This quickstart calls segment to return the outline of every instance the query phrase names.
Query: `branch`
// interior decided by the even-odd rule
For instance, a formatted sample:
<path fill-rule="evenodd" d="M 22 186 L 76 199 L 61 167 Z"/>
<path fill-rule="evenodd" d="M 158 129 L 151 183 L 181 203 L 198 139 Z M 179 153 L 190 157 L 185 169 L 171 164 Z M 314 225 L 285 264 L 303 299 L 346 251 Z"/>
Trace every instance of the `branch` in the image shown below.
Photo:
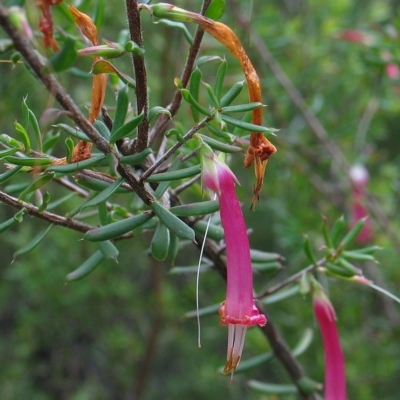
<path fill-rule="evenodd" d="M 136 84 L 137 111 L 138 115 L 143 112 L 144 116 L 142 121 L 138 127 L 138 133 L 137 138 L 134 142 L 134 147 L 132 153 L 137 153 L 142 151 L 148 147 L 148 134 L 149 128 L 148 111 L 149 107 L 147 87 L 147 75 L 144 56 L 132 53 L 133 64 L 134 68 Z M 140 16 L 137 0 L 126 0 L 127 16 L 131 40 L 137 44 L 141 48 L 143 48 L 143 41 Z"/>
<path fill-rule="evenodd" d="M 5 193 L 0 191 L 0 201 L 13 207 L 19 209 L 25 208 L 28 214 L 53 224 L 65 227 L 79 232 L 84 233 L 94 228 L 93 226 L 86 224 L 80 222 L 72 219 L 61 216 L 47 211 L 39 212 L 39 208 L 29 203 L 24 202 L 17 199 Z"/>
<path fill-rule="evenodd" d="M 181 147 L 185 143 L 194 136 L 195 132 L 196 133 L 210 121 L 214 117 L 206 117 L 199 123 L 193 127 L 186 133 L 181 142 L 177 142 L 170 148 L 150 167 L 141 175 L 141 180 L 142 182 L 147 178 L 165 161 Z"/>

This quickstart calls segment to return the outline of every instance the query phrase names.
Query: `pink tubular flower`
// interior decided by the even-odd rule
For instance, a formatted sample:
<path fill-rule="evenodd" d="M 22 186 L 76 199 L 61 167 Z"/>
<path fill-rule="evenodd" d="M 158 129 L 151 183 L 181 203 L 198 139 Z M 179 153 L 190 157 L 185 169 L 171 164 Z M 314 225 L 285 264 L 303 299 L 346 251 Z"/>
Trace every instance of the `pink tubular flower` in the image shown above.
<path fill-rule="evenodd" d="M 246 333 L 248 327 L 254 325 L 264 326 L 267 322 L 265 316 L 259 312 L 255 305 L 253 293 L 253 282 L 249 243 L 245 224 L 241 208 L 235 192 L 235 177 L 227 165 L 218 160 L 214 154 L 208 150 L 202 158 L 203 174 L 203 184 L 218 195 L 221 221 L 225 235 L 227 262 L 227 299 L 222 303 L 219 311 L 221 325 L 228 325 L 228 343 L 227 360 L 223 374 L 233 374 L 240 361 Z"/>
<path fill-rule="evenodd" d="M 364 166 L 360 164 L 355 164 L 357 165 L 352 166 L 349 173 L 351 184 L 352 208 L 351 224 L 353 225 L 359 220 L 367 216 L 368 214 L 366 209 L 364 205 L 365 199 L 365 190 L 369 179 L 368 172 Z M 370 219 L 367 219 L 362 230 L 358 235 L 356 240 L 360 243 L 368 243 L 372 238 L 372 228 Z"/>
<path fill-rule="evenodd" d="M 324 347 L 325 357 L 325 367 L 324 400 L 347 400 L 346 391 L 345 362 L 341 348 L 336 323 L 336 316 L 332 305 L 316 281 L 312 281 L 314 290 L 313 295 L 313 300 L 314 312 L 320 328 Z"/>

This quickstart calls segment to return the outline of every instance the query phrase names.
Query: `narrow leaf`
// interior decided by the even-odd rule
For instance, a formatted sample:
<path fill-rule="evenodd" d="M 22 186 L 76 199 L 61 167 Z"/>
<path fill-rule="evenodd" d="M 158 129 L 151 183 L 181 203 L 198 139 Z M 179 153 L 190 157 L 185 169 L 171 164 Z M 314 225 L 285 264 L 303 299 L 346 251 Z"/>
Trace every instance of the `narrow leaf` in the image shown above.
<path fill-rule="evenodd" d="M 170 119 L 172 116 L 171 112 L 166 108 L 159 106 L 155 106 L 149 110 L 149 121 L 150 121 L 158 115 L 163 114 L 169 115 L 168 116 Z"/>
<path fill-rule="evenodd" d="M 4 157 L 5 161 L 15 165 L 26 166 L 31 166 L 29 167 L 38 166 L 46 166 L 51 164 L 52 160 L 49 158 L 24 157 L 22 157 L 6 156 L 8 157 Z"/>
<path fill-rule="evenodd" d="M 135 216 L 103 226 L 91 230 L 86 233 L 83 238 L 86 240 L 96 242 L 113 239 L 131 231 L 139 227 L 152 218 L 152 214 L 148 213 L 142 213 Z"/>
<path fill-rule="evenodd" d="M 21 223 L 23 219 L 23 217 L 27 211 L 26 208 L 24 208 L 19 211 L 11 218 L 0 224 L 0 233 L 4 232 L 5 231 L 14 225 L 18 223 Z"/>
<path fill-rule="evenodd" d="M 107 240 L 108 241 L 102 241 L 97 243 L 100 251 L 105 258 L 110 259 L 117 261 L 117 260 L 119 253 L 118 249 L 116 247 L 111 241 Z"/>
<path fill-rule="evenodd" d="M 54 175 L 45 173 L 46 174 L 44 174 L 40 176 L 26 188 L 21 192 L 18 199 L 23 200 L 28 194 L 33 192 L 38 189 L 41 188 L 51 181 L 54 177 Z"/>
<path fill-rule="evenodd" d="M 66 278 L 69 281 L 73 281 L 78 280 L 83 278 L 92 272 L 100 263 L 104 258 L 103 253 L 99 250 L 98 250 L 88 259 L 75 270 L 67 275 Z"/>
<path fill-rule="evenodd" d="M 118 140 L 127 137 L 131 136 L 134 132 L 134 131 L 144 118 L 144 114 L 143 112 L 125 124 L 111 134 L 110 139 L 110 143 L 114 143 Z"/>
<path fill-rule="evenodd" d="M 149 182 L 161 182 L 170 181 L 191 177 L 201 173 L 201 166 L 199 165 L 198 165 L 186 168 L 175 171 L 169 171 L 167 172 L 154 174 L 147 178 L 146 180 Z"/>
<path fill-rule="evenodd" d="M 221 99 L 220 104 L 222 108 L 227 106 L 231 104 L 236 97 L 240 94 L 244 86 L 245 81 L 241 81 L 236 83 L 235 83 Z"/>
<path fill-rule="evenodd" d="M 177 236 L 182 239 L 188 239 L 194 241 L 195 238 L 195 234 L 192 228 L 191 228 L 181 220 L 159 203 L 156 201 L 150 205 L 150 207 L 160 220 L 164 224 L 165 224 L 167 228 Z"/>
<path fill-rule="evenodd" d="M 239 147 L 224 143 L 214 139 L 202 134 L 200 134 L 201 137 L 205 143 L 209 145 L 212 149 L 220 151 L 226 153 L 234 153 L 243 152 L 243 149 Z"/>
<path fill-rule="evenodd" d="M 111 133 L 113 133 L 123 126 L 125 121 L 128 110 L 129 103 L 128 90 L 128 86 L 124 86 L 118 93 L 117 100 L 117 104 L 115 116 L 113 124 Z"/>
<path fill-rule="evenodd" d="M 199 68 L 195 68 L 192 73 L 190 79 L 189 86 L 189 90 L 191 94 L 197 103 L 199 101 L 199 97 L 200 85 L 202 74 Z M 198 109 L 192 106 L 191 108 L 193 119 L 196 123 L 199 122 L 200 118 Z"/>
<path fill-rule="evenodd" d="M 77 172 L 86 168 L 94 167 L 94 166 L 98 165 L 101 161 L 105 159 L 105 155 L 101 154 L 102 155 L 96 155 L 88 159 L 74 163 L 55 166 L 48 167 L 46 171 L 49 172 L 55 172 L 59 174 L 68 174 Z"/>
<path fill-rule="evenodd" d="M 0 174 L 0 184 L 2 184 L 4 183 L 21 170 L 22 166 L 18 166 L 16 167 L 11 169 L 7 171 L 2 174 Z"/>
<path fill-rule="evenodd" d="M 254 380 L 250 380 L 249 382 L 248 380 L 248 386 L 252 389 L 260 393 L 269 394 L 297 394 L 298 390 L 296 386 L 295 385 L 287 384 L 273 384 L 263 383 L 259 381 Z"/>
<path fill-rule="evenodd" d="M 30 151 L 30 139 L 28 134 L 26 130 L 20 123 L 16 122 L 14 123 L 14 127 L 20 138 L 23 144 L 26 153 Z"/>
<path fill-rule="evenodd" d="M 96 206 L 103 202 L 104 202 L 120 187 L 124 180 L 125 179 L 121 178 L 116 180 L 111 184 L 109 184 L 107 188 L 82 205 L 81 210 L 86 209 L 84 208 Z"/>
<path fill-rule="evenodd" d="M 44 68 L 44 71 L 48 73 L 52 72 L 56 72 L 56 73 L 64 71 L 72 67 L 77 57 L 76 41 L 70 37 L 67 37 L 61 50 L 51 57 L 49 60 L 50 67 Z"/>
<path fill-rule="evenodd" d="M 152 149 L 150 148 L 146 148 L 146 149 L 139 153 L 128 156 L 125 156 L 121 157 L 121 163 L 123 164 L 134 165 L 138 165 L 142 163 L 146 158 L 148 155 L 152 153 Z"/>
<path fill-rule="evenodd" d="M 214 87 L 214 91 L 215 95 L 219 102 L 221 99 L 222 90 L 225 77 L 228 65 L 227 61 L 223 60 L 218 68 Z M 207 10 L 207 11 L 210 9 L 211 5 L 210 6 Z"/>
<path fill-rule="evenodd" d="M 165 260 L 168 254 L 170 243 L 170 232 L 166 226 L 163 223 L 159 222 L 154 232 L 153 237 L 151 243 L 151 250 L 153 257 L 157 260 L 161 261 Z"/>
<path fill-rule="evenodd" d="M 198 216 L 210 214 L 219 211 L 219 205 L 218 201 L 206 201 L 203 202 L 188 204 L 173 207 L 169 208 L 172 213 L 178 216 L 184 217 L 193 216 Z"/>
<path fill-rule="evenodd" d="M 50 224 L 45 231 L 42 232 L 34 238 L 27 244 L 18 250 L 13 254 L 13 258 L 11 263 L 14 263 L 15 260 L 18 256 L 29 252 L 35 248 L 40 244 L 52 227 L 54 225 Z"/>

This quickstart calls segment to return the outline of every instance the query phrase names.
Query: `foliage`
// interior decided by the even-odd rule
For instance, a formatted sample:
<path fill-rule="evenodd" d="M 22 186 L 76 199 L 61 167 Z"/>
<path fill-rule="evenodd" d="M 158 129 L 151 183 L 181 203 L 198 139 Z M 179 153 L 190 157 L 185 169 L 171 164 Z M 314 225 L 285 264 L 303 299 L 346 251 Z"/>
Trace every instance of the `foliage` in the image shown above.
<path fill-rule="evenodd" d="M 399 144 L 395 137 L 398 127 L 399 60 L 397 2 L 306 1 L 234 2 L 213 1 L 207 15 L 229 26 L 238 35 L 261 80 L 263 100 L 249 98 L 245 74 L 235 55 L 210 35 L 201 36 L 195 26 L 176 16 L 158 20 L 147 3 L 135 14 L 136 1 L 127 0 L 128 24 L 122 2 L 88 1 L 71 3 L 79 10 L 75 20 L 65 3 L 9 1 L 0 11 L 13 20 L 12 28 L 29 39 L 29 54 L 40 54 L 41 69 L 27 59 L 23 45 L 6 30 L 2 31 L 0 74 L 2 125 L 0 140 L 0 232 L 3 266 L 0 293 L 0 356 L 7 367 L 0 374 L 0 398 L 8 399 L 160 398 L 217 398 L 248 399 L 275 398 L 317 398 L 324 369 L 321 340 L 312 315 L 309 275 L 320 279 L 335 308 L 346 367 L 349 399 L 396 399 L 399 348 L 397 344 L 400 322 L 398 304 L 367 286 L 372 282 L 398 295 L 399 272 L 396 263 L 400 241 L 398 236 Z M 242 186 L 236 186 L 250 233 L 255 292 L 277 336 L 288 343 L 290 362 L 298 375 L 294 377 L 273 353 L 275 343 L 271 332 L 254 328 L 249 331 L 244 356 L 232 383 L 218 372 L 225 360 L 225 329 L 218 326 L 216 312 L 225 292 L 224 236 L 218 215 L 218 204 L 201 188 L 199 145 L 207 143 L 215 152 L 223 152 Z M 269 160 L 259 203 L 250 211 L 255 180 L 252 169 L 241 166 L 253 133 L 266 136 L 279 150 Z M 199 289 L 202 349 L 196 349 L 195 295 L 196 267 L 203 239 L 206 243 Z M 350 178 L 351 165 L 365 165 L 370 179 L 361 189 Z M 39 31 L 39 20 L 51 21 L 37 4 L 45 4 L 52 17 L 54 42 L 48 30 Z M 202 3 L 180 0 L 175 5 L 200 13 Z M 357 204 L 370 215 L 370 223 L 352 218 Z M 263 102 L 264 125 L 255 124 L 252 114 Z M 43 89 L 52 78 L 59 86 L 53 92 Z M 360 242 L 362 229 L 371 229 L 367 242 Z M 205 239 L 207 220 L 212 221 Z"/>

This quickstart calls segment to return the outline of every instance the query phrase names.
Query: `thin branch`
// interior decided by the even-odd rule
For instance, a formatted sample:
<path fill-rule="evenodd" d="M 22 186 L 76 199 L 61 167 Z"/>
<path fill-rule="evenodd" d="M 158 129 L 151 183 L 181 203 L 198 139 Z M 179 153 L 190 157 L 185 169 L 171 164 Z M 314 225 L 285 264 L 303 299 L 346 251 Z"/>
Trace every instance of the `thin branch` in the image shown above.
<path fill-rule="evenodd" d="M 90 230 L 95 228 L 93 226 L 68 218 L 46 211 L 40 212 L 38 207 L 20 200 L 7 194 L 3 192 L 0 192 L 0 201 L 13 207 L 20 210 L 20 209 L 25 208 L 28 214 L 53 224 L 61 226 L 80 232 L 85 233 Z"/>
<path fill-rule="evenodd" d="M 149 107 L 147 87 L 147 74 L 144 56 L 132 53 L 133 64 L 135 73 L 136 85 L 137 113 L 139 114 L 143 112 L 144 116 L 142 121 L 138 127 L 138 133 L 137 138 L 134 142 L 134 147 L 132 153 L 137 153 L 142 151 L 148 147 L 148 136 L 149 126 L 148 113 Z M 126 0 L 126 4 L 127 16 L 131 40 L 137 44 L 141 48 L 143 48 L 143 41 L 140 16 L 137 0 Z"/>
<path fill-rule="evenodd" d="M 185 65 L 180 79 L 184 88 L 186 87 L 189 81 L 192 70 L 196 59 L 199 52 L 201 43 L 204 35 L 204 30 L 198 26 L 196 30 L 192 46 L 191 46 Z M 149 136 L 149 145 L 151 145 L 158 136 L 164 133 L 170 118 L 167 114 L 160 114 L 154 126 L 151 130 Z M 180 91 L 177 89 L 170 104 L 166 107 L 170 112 L 172 117 L 176 114 L 180 105 L 182 97 Z M 204 15 L 212 0 L 204 0 L 202 5 L 201 14 Z"/>
<path fill-rule="evenodd" d="M 181 147 L 185 143 L 190 139 L 202 128 L 211 120 L 214 118 L 212 117 L 206 117 L 199 123 L 193 127 L 186 133 L 181 142 L 177 142 L 169 149 L 158 159 L 156 160 L 154 164 L 145 171 L 141 176 L 141 180 L 142 182 L 147 178 L 165 161 Z"/>

